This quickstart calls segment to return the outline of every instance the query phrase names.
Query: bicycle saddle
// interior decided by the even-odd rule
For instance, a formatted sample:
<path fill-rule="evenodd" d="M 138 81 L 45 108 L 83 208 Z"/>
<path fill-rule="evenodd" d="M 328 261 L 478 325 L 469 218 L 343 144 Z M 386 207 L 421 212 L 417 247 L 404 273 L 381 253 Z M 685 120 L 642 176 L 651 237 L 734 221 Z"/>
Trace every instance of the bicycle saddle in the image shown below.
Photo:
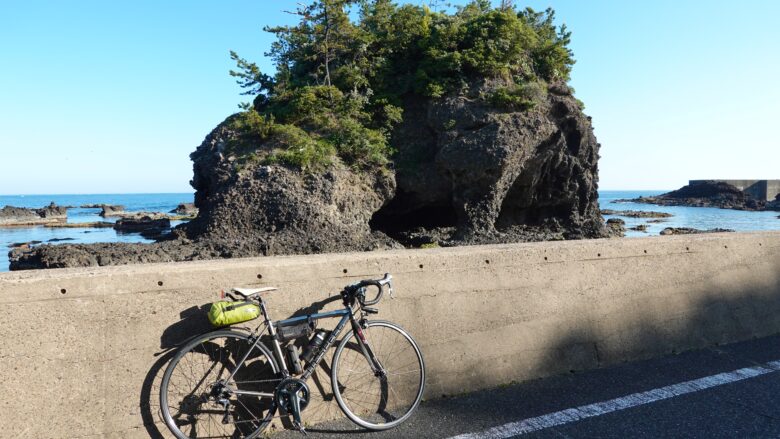
<path fill-rule="evenodd" d="M 235 287 L 231 290 L 246 297 L 256 294 L 264 292 L 279 290 L 275 287 L 251 288 L 239 288 Z"/>

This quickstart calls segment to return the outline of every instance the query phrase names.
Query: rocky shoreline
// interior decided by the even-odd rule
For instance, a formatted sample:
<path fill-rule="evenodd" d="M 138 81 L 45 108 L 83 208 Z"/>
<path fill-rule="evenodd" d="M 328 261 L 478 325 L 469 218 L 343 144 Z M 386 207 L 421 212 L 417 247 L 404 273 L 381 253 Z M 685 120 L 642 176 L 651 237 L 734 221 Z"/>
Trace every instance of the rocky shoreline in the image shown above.
<path fill-rule="evenodd" d="M 622 210 L 602 209 L 601 212 L 602 215 L 615 216 L 621 216 L 631 218 L 669 218 L 674 216 L 672 214 L 663 212 L 647 211 L 626 210 Z"/>
<path fill-rule="evenodd" d="M 683 235 L 694 234 L 717 233 L 721 233 L 736 232 L 731 229 L 720 228 L 708 229 L 705 230 L 693 228 L 683 227 L 676 228 L 672 227 L 667 227 L 660 232 L 660 235 L 664 236 L 671 235 Z"/>
<path fill-rule="evenodd" d="M 394 167 L 362 171 L 335 162 L 322 172 L 312 173 L 286 166 L 248 163 L 239 167 L 224 146 L 237 134 L 231 130 L 230 119 L 213 130 L 191 156 L 194 170 L 195 205 L 176 208 L 177 212 L 193 213 L 195 207 L 200 211 L 193 220 L 160 237 L 159 243 L 145 244 L 39 245 L 26 252 L 11 252 L 11 269 L 42 268 L 176 261 L 212 258 L 375 250 L 410 247 L 466 245 L 622 236 L 606 226 L 598 208 L 597 165 L 599 144 L 593 134 L 591 123 L 565 83 L 552 84 L 534 108 L 508 111 L 481 100 L 459 95 L 434 100 L 412 102 L 405 110 L 408 115 L 394 133 L 394 144 L 398 151 Z M 483 95 L 506 85 L 492 80 L 472 84 L 471 96 Z"/>

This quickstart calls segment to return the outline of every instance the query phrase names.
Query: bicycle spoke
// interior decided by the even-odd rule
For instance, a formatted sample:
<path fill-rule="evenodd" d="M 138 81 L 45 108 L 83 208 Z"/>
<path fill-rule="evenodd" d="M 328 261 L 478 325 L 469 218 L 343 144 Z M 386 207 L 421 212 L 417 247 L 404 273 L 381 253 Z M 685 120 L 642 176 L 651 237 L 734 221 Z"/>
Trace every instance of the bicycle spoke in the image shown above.
<path fill-rule="evenodd" d="M 191 348 L 178 354 L 170 372 L 166 372 L 161 392 L 166 392 L 168 402 L 163 411 L 169 425 L 176 427 L 178 437 L 193 438 L 215 437 L 224 438 L 244 438 L 260 432 L 270 421 L 274 407 L 269 398 L 250 397 L 233 394 L 230 389 L 258 392 L 272 393 L 279 379 L 275 377 L 275 366 L 261 350 L 253 351 L 233 376 L 230 382 L 225 382 L 235 367 L 235 362 L 243 358 L 252 346 L 246 342 L 246 336 L 226 331 L 220 334 L 206 335 L 199 343 L 193 343 Z"/>
<path fill-rule="evenodd" d="M 402 421 L 417 405 L 421 396 L 423 372 L 421 359 L 415 346 L 410 338 L 390 324 L 382 323 L 370 323 L 363 331 L 368 346 L 383 370 L 383 374 L 378 376 L 364 355 L 356 335 L 341 345 L 337 354 L 338 365 L 334 365 L 334 392 L 339 392 L 339 402 L 348 417 L 360 425 L 374 429 L 383 429 Z"/>

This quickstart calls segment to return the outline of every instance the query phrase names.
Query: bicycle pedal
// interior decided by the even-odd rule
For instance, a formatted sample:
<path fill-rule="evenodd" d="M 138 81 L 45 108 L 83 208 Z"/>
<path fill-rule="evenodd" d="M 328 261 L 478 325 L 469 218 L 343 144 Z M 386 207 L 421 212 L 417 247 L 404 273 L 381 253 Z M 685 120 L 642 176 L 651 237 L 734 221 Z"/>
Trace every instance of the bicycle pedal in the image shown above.
<path fill-rule="evenodd" d="M 305 436 L 309 435 L 308 434 L 308 433 L 304 427 L 303 426 L 303 425 L 297 422 L 293 422 L 293 426 L 294 428 Z"/>

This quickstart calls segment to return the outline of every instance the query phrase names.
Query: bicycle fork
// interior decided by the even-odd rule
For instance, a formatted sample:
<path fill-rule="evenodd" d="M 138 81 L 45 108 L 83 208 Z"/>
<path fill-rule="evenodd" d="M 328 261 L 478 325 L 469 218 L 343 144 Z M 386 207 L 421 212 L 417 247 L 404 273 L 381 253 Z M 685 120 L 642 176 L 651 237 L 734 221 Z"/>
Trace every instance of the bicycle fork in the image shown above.
<path fill-rule="evenodd" d="M 363 355 L 368 362 L 376 377 L 386 377 L 386 370 L 374 353 L 363 332 L 363 327 L 362 322 L 353 322 L 354 331 L 357 336 L 359 346 Z"/>

